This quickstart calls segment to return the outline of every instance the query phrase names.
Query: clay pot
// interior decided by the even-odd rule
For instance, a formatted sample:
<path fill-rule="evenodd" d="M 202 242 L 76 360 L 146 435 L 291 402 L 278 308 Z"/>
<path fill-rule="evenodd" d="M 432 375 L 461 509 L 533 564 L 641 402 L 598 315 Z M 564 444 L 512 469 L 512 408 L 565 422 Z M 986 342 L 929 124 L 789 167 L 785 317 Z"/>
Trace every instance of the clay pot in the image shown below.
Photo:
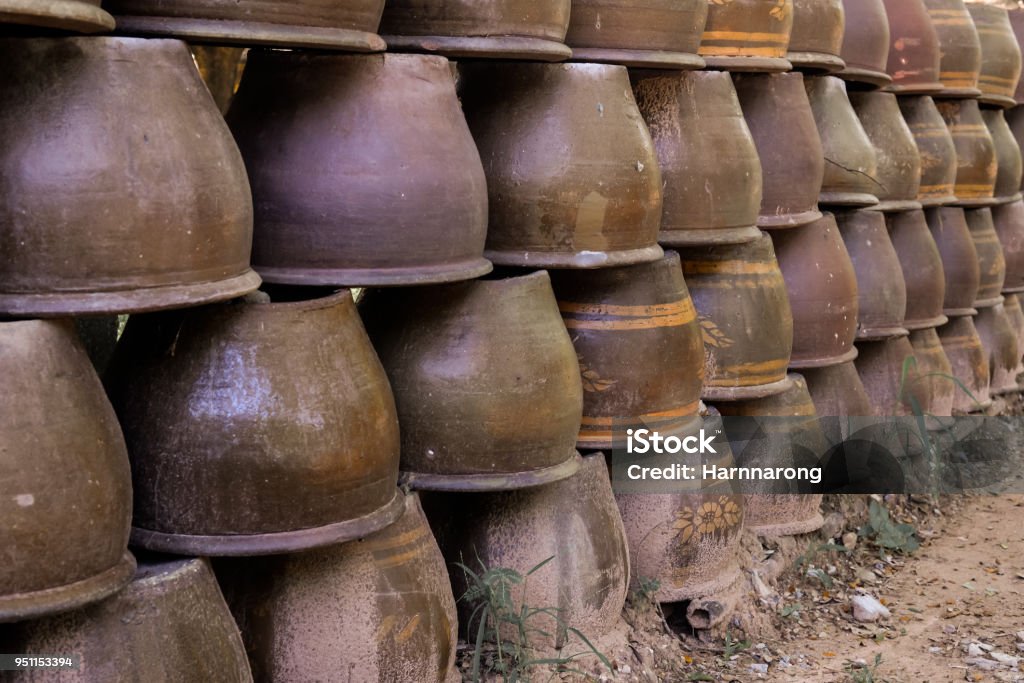
<path fill-rule="evenodd" d="M 956 149 L 951 134 L 931 97 L 925 96 L 903 96 L 897 98 L 902 114 L 914 138 L 919 155 L 921 170 L 918 200 L 925 207 L 941 206 L 957 201 L 954 193 L 958 164 Z"/>
<path fill-rule="evenodd" d="M 1024 153 L 1024 106 L 1018 106 L 1006 110 L 1004 115 L 1019 149 Z M 1022 176 L 1022 182 L 1021 189 L 1024 189 L 1024 176 Z"/>
<path fill-rule="evenodd" d="M 997 203 L 1007 203 L 1021 199 L 1022 163 L 1021 150 L 1009 127 L 1002 110 L 986 108 L 980 112 L 992 139 L 997 159 L 997 175 L 994 190 L 994 197 Z"/>
<path fill-rule="evenodd" d="M 385 0 L 217 0 L 176 0 L 172 4 L 161 0 L 104 0 L 105 7 L 116 17 L 118 31 L 138 35 L 172 36 L 195 42 L 211 42 L 216 44 L 261 45 L 294 48 L 310 48 L 359 52 L 380 52 L 386 48 L 385 42 L 376 34 Z"/>
<path fill-rule="evenodd" d="M 926 384 L 929 395 L 929 414 L 938 417 L 946 417 L 951 416 L 958 387 L 953 378 L 952 366 L 934 327 L 912 331 L 909 337 L 917 363 L 917 369 L 921 382 Z"/>
<path fill-rule="evenodd" d="M 78 669 L 59 672 L 60 680 L 84 683 L 98 681 L 172 681 L 201 680 L 245 683 L 253 680 L 241 637 L 207 561 L 203 559 L 175 559 L 154 557 L 141 562 L 131 583 L 113 597 L 75 612 L 0 628 L 0 636 L 8 647 L 27 653 L 72 653 L 82 659 Z M 40 680 L 28 672 L 24 679 L 14 676 L 18 680 Z"/>
<path fill-rule="evenodd" d="M 508 568 L 523 575 L 546 562 L 509 595 L 518 613 L 520 605 L 555 608 L 562 623 L 577 629 L 592 640 L 608 633 L 618 622 L 626 597 L 630 573 L 628 548 L 623 525 L 613 494 L 604 455 L 597 454 L 586 457 L 576 475 L 560 482 L 518 491 L 482 494 L 432 494 L 424 497 L 424 507 L 448 565 L 462 564 L 478 574 L 486 568 Z M 541 648 L 579 647 L 580 641 L 553 620 L 539 614 L 529 625 L 538 631 L 526 634 L 531 645 Z M 476 639 L 480 615 L 470 618 L 477 601 L 467 598 L 459 603 L 459 626 L 464 637 Z M 454 565 L 450 572 L 455 595 L 463 596 L 470 587 L 466 571 Z"/>
<path fill-rule="evenodd" d="M 1019 7 L 1008 7 L 1008 17 L 1019 47 L 1024 37 L 1024 8 Z M 1024 79 L 1018 79 L 1018 83 L 1015 91 L 1014 98 L 1017 104 L 1024 104 Z"/>
<path fill-rule="evenodd" d="M 845 17 L 842 0 L 793 0 L 794 10 L 793 24 L 787 57 L 795 69 L 810 72 L 833 72 L 842 70 L 845 65 L 839 55 L 843 46 Z"/>
<path fill-rule="evenodd" d="M 942 100 L 935 103 L 947 126 L 953 139 L 958 162 L 955 191 L 960 206 L 984 206 L 992 203 L 998 168 L 996 153 L 992 139 L 983 119 L 976 100 Z"/>
<path fill-rule="evenodd" d="M 753 400 L 717 404 L 718 408 L 725 418 L 726 434 L 731 440 L 737 467 L 783 467 L 804 466 L 802 453 L 806 451 L 818 457 L 825 455 L 828 445 L 805 381 L 801 375 L 790 375 L 791 388 L 775 396 Z M 773 492 L 744 494 L 745 515 L 744 527 L 760 536 L 771 537 L 808 533 L 819 529 L 824 523 L 820 510 L 822 494 L 778 493 L 778 483 L 770 482 L 766 488 Z M 727 419 L 735 416 L 764 418 L 759 426 L 764 435 L 761 439 L 736 443 L 738 422 Z M 747 481 L 744 490 L 751 490 L 756 484 Z"/>
<path fill-rule="evenodd" d="M 272 557 L 217 560 L 215 568 L 227 601 L 241 629 L 255 680 L 281 683 L 336 680 L 352 671 L 353 680 L 446 682 L 460 680 L 455 670 L 457 635 L 456 607 L 445 563 L 415 494 L 405 496 L 403 515 L 396 523 L 363 539 L 308 552 Z"/>
<path fill-rule="evenodd" d="M 993 403 L 990 394 L 990 379 L 988 358 L 971 315 L 950 318 L 950 322 L 937 330 L 944 349 L 952 367 L 952 373 L 960 382 L 954 395 L 954 410 L 961 412 L 974 412 L 985 409 Z"/>
<path fill-rule="evenodd" d="M 709 2 L 708 13 L 699 51 L 710 69 L 745 72 L 776 72 L 787 71 L 793 67 L 786 57 L 793 26 L 793 0 L 736 0 L 728 3 Z"/>
<path fill-rule="evenodd" d="M 697 54 L 708 11 L 708 0 L 643 0 L 624 3 L 620 0 L 573 0 L 566 43 L 571 47 L 573 60 L 589 62 L 620 64 L 633 67 L 680 69 L 700 69 L 706 64 Z"/>
<path fill-rule="evenodd" d="M 865 84 L 872 87 L 881 87 L 887 85 L 893 81 L 886 71 L 890 40 L 890 30 L 883 0 L 843 0 L 845 19 L 844 34 L 840 56 L 846 65 L 839 74 L 841 78 L 850 82 Z"/>
<path fill-rule="evenodd" d="M 938 40 L 940 52 L 939 79 L 942 85 L 941 95 L 945 97 L 956 97 L 975 98 L 981 94 L 978 84 L 981 67 L 981 44 L 972 18 L 965 5 L 964 0 L 923 0 Z"/>
<path fill-rule="evenodd" d="M 683 278 L 678 254 L 669 251 L 660 262 L 591 271 L 563 271 L 552 274 L 553 285 L 559 308 L 575 349 L 583 386 L 583 415 L 576 447 L 587 450 L 625 448 L 627 428 L 648 428 L 669 436 L 687 431 L 697 422 L 704 368 L 704 346 L 697 314 Z"/>
<path fill-rule="evenodd" d="M 793 317 L 786 291 L 786 284 L 776 258 L 771 239 L 765 233 L 759 240 L 739 245 L 688 248 L 680 251 L 684 276 L 698 314 L 705 344 L 705 366 L 703 396 L 706 400 L 734 400 L 756 398 L 773 395 L 789 388 L 790 382 L 786 375 L 793 345 Z"/>
<path fill-rule="evenodd" d="M 821 218 L 817 203 L 824 172 L 824 156 L 814 119 L 803 83 L 803 76 L 798 73 L 767 75 L 735 75 L 733 79 L 744 116 L 752 135 L 763 170 L 763 192 L 758 226 L 764 229 L 787 228 L 806 224 Z"/>
<path fill-rule="evenodd" d="M 982 94 L 979 100 L 984 103 L 1010 108 L 1016 104 L 1014 97 L 1022 69 L 1021 51 L 1011 26 L 1007 10 L 1003 7 L 996 4 L 983 4 L 976 2 L 969 2 L 966 6 L 974 21 L 980 40 L 982 57 L 979 84 Z"/>
<path fill-rule="evenodd" d="M 801 374 L 805 380 L 819 418 L 830 417 L 867 417 L 876 414 L 853 361 L 847 361 L 839 364 L 825 367 L 802 369 Z"/>
<path fill-rule="evenodd" d="M 826 213 L 822 219 L 794 230 L 775 232 L 772 239 L 784 280 L 793 317 L 794 343 L 789 368 L 801 368 L 826 366 L 853 359 L 856 353 L 853 344 L 857 329 L 858 297 L 856 274 L 833 215 Z"/>
<path fill-rule="evenodd" d="M 904 324 L 907 305 L 907 290 L 900 261 L 888 232 L 884 214 L 876 211 L 851 211 L 837 213 L 836 217 L 842 237 L 856 273 L 859 302 L 858 313 L 857 340 L 883 339 L 908 334 Z"/>
<path fill-rule="evenodd" d="M 972 307 L 979 308 L 995 305 L 1003 300 L 1001 295 L 1006 273 L 1006 262 L 999 239 L 995 231 L 991 209 L 976 209 L 965 211 L 965 217 L 978 258 L 980 278 L 979 289 Z"/>
<path fill-rule="evenodd" d="M 268 303 L 266 297 L 157 315 L 131 317 L 104 380 L 126 434 L 134 479 L 133 544 L 161 552 L 206 555 L 253 555 L 289 552 L 348 540 L 384 527 L 397 519 L 402 504 L 395 494 L 398 471 L 398 423 L 388 381 L 362 326 L 350 294 L 346 290 L 322 299 Z"/>
<path fill-rule="evenodd" d="M 489 58 L 560 61 L 571 56 L 572 52 L 564 42 L 569 24 L 571 0 L 557 0 L 542 2 L 530 0 L 389 0 L 385 4 L 380 30 L 390 49 L 396 51 L 430 52 L 452 57 Z"/>
<path fill-rule="evenodd" d="M 882 211 L 901 211 L 917 209 L 921 206 L 917 199 L 920 193 L 921 171 L 921 159 L 914 136 L 903 117 L 895 94 L 879 92 L 850 92 L 849 98 L 856 114 L 873 148 L 877 164 L 874 178 L 877 182 L 873 190 L 880 202 L 873 208 Z"/>
<path fill-rule="evenodd" d="M 570 476 L 579 466 L 575 446 L 584 399 L 576 355 L 560 314 L 546 271 L 523 276 L 421 288 L 372 290 L 359 303 L 367 328 L 392 384 L 401 428 L 402 469 L 405 482 L 418 489 L 465 490 L 500 490 L 534 485 Z"/>
<path fill-rule="evenodd" d="M 477 150 L 462 116 L 449 63 L 441 57 L 409 55 L 339 56 L 314 52 L 251 51 L 242 82 L 227 117 L 245 159 L 257 204 L 253 264 L 268 282 L 304 285 L 415 285 L 468 279 L 490 272 L 491 266 L 482 256 L 487 229 L 486 181 Z"/>
<path fill-rule="evenodd" d="M 806 78 L 805 84 L 822 145 L 825 162 L 823 182 L 819 198 L 821 204 L 861 207 L 879 204 L 876 193 L 884 189 L 876 179 L 877 163 L 873 146 L 856 115 L 847 95 L 844 81 L 832 75 Z"/>
<path fill-rule="evenodd" d="M 126 450 L 118 423 L 94 370 L 69 321 L 0 322 L 0 371 L 4 388 L 0 395 L 0 442 L 4 451 L 0 464 L 0 543 L 6 559 L 0 565 L 0 622 L 28 619 L 68 610 L 102 599 L 124 587 L 130 580 L 136 564 L 127 549 L 131 510 L 131 483 Z"/>
<path fill-rule="evenodd" d="M 0 23 L 23 25 L 84 33 L 94 33 L 112 30 L 115 25 L 113 17 L 108 13 L 100 9 L 101 0 L 32 0 L 28 3 L 23 0 L 1 0 L 0 5 Z"/>
<path fill-rule="evenodd" d="M 637 72 L 632 73 L 634 95 L 652 136 L 664 185 L 664 202 L 659 241 L 665 246 L 743 242 L 758 238 L 760 233 L 756 226 L 762 199 L 762 172 L 757 150 L 741 109 L 729 73 L 704 71 L 683 73 Z"/>
<path fill-rule="evenodd" d="M 858 355 L 855 365 L 871 403 L 875 408 L 877 415 L 883 417 L 932 413 L 930 380 L 925 379 L 908 336 L 901 336 L 886 339 L 858 342 Z"/>
<path fill-rule="evenodd" d="M 900 94 L 938 94 L 944 86 L 940 81 L 940 47 L 939 40 L 923 0 L 883 0 L 887 14 L 890 33 L 890 43 L 886 71 L 893 79 L 887 90 Z"/>
<path fill-rule="evenodd" d="M 460 93 L 467 118 L 483 160 L 490 200 L 486 256 L 496 263 L 532 267 L 594 268 L 653 261 L 663 256 L 656 242 L 662 214 L 662 180 L 653 143 L 632 95 L 626 67 L 597 64 L 478 63 L 461 65 Z"/>
<path fill-rule="evenodd" d="M 975 319 L 976 328 L 988 358 L 990 379 L 990 389 L 992 396 L 1018 391 L 1016 377 L 1021 358 L 1016 331 L 1002 303 L 992 306 L 980 309 Z"/>
<path fill-rule="evenodd" d="M 994 227 L 997 233 L 1004 257 L 1006 268 L 1006 273 L 1002 293 L 1024 292 L 1024 201 L 1019 200 L 1010 203 L 992 207 L 992 212 Z"/>
<path fill-rule="evenodd" d="M 943 313 L 946 283 L 941 254 L 930 231 L 923 210 L 887 214 L 886 222 L 890 238 L 900 263 L 907 294 L 904 327 L 911 331 L 936 327 L 948 321 Z"/>
<path fill-rule="evenodd" d="M 1017 294 L 1007 294 L 1003 306 L 1007 316 L 1017 336 L 1018 349 L 1023 357 L 1018 362 L 1017 374 L 1024 373 L 1024 314 Z"/>
<path fill-rule="evenodd" d="M 973 307 L 980 284 L 980 273 L 978 255 L 966 221 L 964 210 L 957 207 L 945 207 L 926 210 L 926 219 L 931 233 L 941 256 L 945 281 L 944 315 L 951 316 L 972 315 L 976 312 Z"/>
<path fill-rule="evenodd" d="M 234 297 L 258 288 L 259 277 L 249 269 L 252 223 L 252 204 L 244 167 L 233 140 L 204 85 L 184 42 L 106 38 L 0 38 L 0 54 L 6 67 L 0 77 L 0 98 L 7 103 L 0 114 L 3 130 L 12 131 L 12 142 L 0 146 L 0 165 L 7 170 L 0 180 L 0 232 L 0 312 L 19 317 L 131 312 L 187 306 Z"/>

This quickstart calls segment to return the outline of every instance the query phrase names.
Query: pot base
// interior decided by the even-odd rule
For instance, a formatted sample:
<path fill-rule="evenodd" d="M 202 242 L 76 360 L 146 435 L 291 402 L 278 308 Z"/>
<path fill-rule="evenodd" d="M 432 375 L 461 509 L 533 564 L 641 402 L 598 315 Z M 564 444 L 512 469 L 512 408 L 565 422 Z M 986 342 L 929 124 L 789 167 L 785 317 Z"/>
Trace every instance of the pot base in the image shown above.
<path fill-rule="evenodd" d="M 958 197 L 956 201 L 952 205 L 965 208 L 982 208 L 994 206 L 1000 202 L 993 197 L 988 197 L 966 198 Z"/>
<path fill-rule="evenodd" d="M 873 206 L 867 207 L 867 210 L 884 212 L 885 213 L 903 212 L 923 209 L 922 203 L 916 200 L 882 200 Z"/>
<path fill-rule="evenodd" d="M 400 518 L 404 510 L 404 496 L 396 489 L 395 495 L 386 505 L 362 517 L 333 524 L 301 530 L 260 534 L 216 535 L 192 535 L 163 533 L 132 526 L 130 545 L 153 551 L 179 555 L 220 557 L 273 555 L 291 553 L 340 543 L 360 538 L 389 526 Z"/>
<path fill-rule="evenodd" d="M 136 570 L 136 560 L 127 550 L 119 563 L 99 574 L 67 585 L 9 596 L 0 597 L 0 623 L 26 620 L 75 609 L 101 600 L 118 592 L 131 582 Z"/>
<path fill-rule="evenodd" d="M 766 384 L 735 387 L 729 387 L 703 386 L 702 400 L 713 401 L 729 401 L 758 399 L 776 395 L 789 390 L 793 383 L 790 376 L 778 381 Z"/>
<path fill-rule="evenodd" d="M 979 299 L 974 302 L 973 307 L 975 309 L 982 309 L 991 307 L 1003 303 L 1006 298 L 1001 295 L 998 296 L 984 299 Z"/>
<path fill-rule="evenodd" d="M 661 259 L 664 255 L 662 248 L 656 245 L 634 249 L 604 252 L 600 251 L 560 252 L 515 251 L 501 251 L 485 250 L 484 256 L 496 265 L 541 268 L 593 269 L 651 262 Z"/>
<path fill-rule="evenodd" d="M 654 50 L 640 50 L 597 48 L 573 48 L 571 60 L 581 62 L 617 64 L 629 67 L 663 69 L 686 70 L 698 70 L 705 68 L 705 59 L 695 54 Z"/>
<path fill-rule="evenodd" d="M 28 25 L 86 33 L 92 33 L 112 30 L 115 26 L 114 18 L 110 14 L 99 7 L 75 0 L 0 0 L 0 23 L 8 24 Z"/>
<path fill-rule="evenodd" d="M 856 341 L 877 341 L 909 336 L 909 330 L 903 326 L 884 326 L 882 327 L 863 328 L 858 330 L 856 337 Z"/>
<path fill-rule="evenodd" d="M 951 308 L 943 309 L 943 314 L 949 318 L 972 316 L 976 316 L 978 313 L 978 309 L 971 307 L 973 308 Z"/>
<path fill-rule="evenodd" d="M 792 64 L 793 70 L 805 72 L 811 74 L 818 74 L 835 73 L 841 71 L 845 68 L 845 63 L 839 56 L 827 53 L 809 52 L 789 52 L 786 57 Z"/>
<path fill-rule="evenodd" d="M 572 476 L 578 471 L 583 461 L 579 453 L 574 452 L 573 456 L 564 462 L 557 465 L 519 473 L 495 473 L 451 475 L 429 473 L 401 472 L 398 483 L 413 490 L 426 491 L 471 492 L 505 491 L 529 488 L 562 480 Z"/>
<path fill-rule="evenodd" d="M 790 359 L 789 368 L 794 369 L 800 369 L 828 367 L 855 360 L 859 353 L 855 346 L 848 351 L 838 356 L 827 357 L 823 358 L 801 359 Z"/>
<path fill-rule="evenodd" d="M 745 528 L 762 537 L 772 538 L 782 536 L 788 536 L 809 533 L 821 528 L 824 524 L 824 519 L 820 512 L 804 520 L 761 526 L 745 526 Z"/>
<path fill-rule="evenodd" d="M 721 229 L 706 229 L 663 231 L 658 235 L 659 245 L 670 247 L 682 247 L 746 243 L 760 239 L 761 230 L 755 226 Z"/>
<path fill-rule="evenodd" d="M 876 196 L 865 193 L 847 192 L 822 192 L 819 196 L 819 204 L 827 205 L 864 208 L 873 207 L 879 204 L 879 200 Z"/>
<path fill-rule="evenodd" d="M 900 96 L 907 95 L 942 95 L 945 87 L 939 82 L 932 83 L 914 84 L 901 85 L 891 84 L 883 88 L 885 92 L 889 92 Z"/>
<path fill-rule="evenodd" d="M 440 54 L 450 57 L 479 57 L 554 62 L 562 61 L 570 58 L 574 51 L 564 44 L 551 40 L 521 36 L 431 36 L 383 35 L 383 39 L 391 50 Z"/>
<path fill-rule="evenodd" d="M 843 70 L 835 75 L 846 81 L 851 81 L 855 83 L 861 83 L 869 85 L 875 88 L 883 88 L 891 84 L 892 78 L 887 73 L 858 67 L 852 67 L 848 65 Z"/>
<path fill-rule="evenodd" d="M 981 90 L 976 88 L 954 88 L 944 87 L 941 93 L 942 98 L 957 99 L 977 99 L 982 95 Z"/>
<path fill-rule="evenodd" d="M 759 228 L 765 230 L 785 229 L 798 227 L 809 224 L 822 218 L 823 214 L 818 210 L 804 211 L 806 212 L 772 215 L 759 215 L 757 223 Z"/>
<path fill-rule="evenodd" d="M 903 326 L 906 329 L 911 332 L 932 328 L 936 328 L 946 324 L 949 320 L 947 316 L 944 314 L 934 318 L 919 320 L 905 320 Z"/>
<path fill-rule="evenodd" d="M 919 197 L 918 200 L 922 208 L 935 208 L 950 205 L 954 205 L 958 202 L 958 198 L 954 195 L 951 194 L 943 197 Z"/>
<path fill-rule="evenodd" d="M 474 279 L 487 274 L 494 270 L 491 262 L 482 258 L 434 266 L 411 267 L 407 268 L 353 269 L 286 268 L 254 266 L 265 282 L 273 284 L 311 286 L 373 287 L 384 286 L 407 286 L 441 284 Z"/>
<path fill-rule="evenodd" d="M 746 73 L 766 73 L 787 72 L 792 70 L 793 66 L 788 59 L 780 57 L 725 56 L 702 56 L 709 70 L 735 71 Z"/>

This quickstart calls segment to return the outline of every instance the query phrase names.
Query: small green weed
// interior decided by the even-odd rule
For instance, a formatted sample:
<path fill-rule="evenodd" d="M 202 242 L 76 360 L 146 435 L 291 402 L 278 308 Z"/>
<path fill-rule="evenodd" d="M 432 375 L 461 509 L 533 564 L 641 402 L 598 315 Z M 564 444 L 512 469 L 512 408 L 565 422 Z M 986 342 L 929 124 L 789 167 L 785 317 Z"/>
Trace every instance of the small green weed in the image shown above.
<path fill-rule="evenodd" d="M 859 533 L 879 548 L 907 554 L 912 553 L 920 547 L 920 542 L 916 534 L 914 527 L 908 524 L 894 522 L 891 518 L 888 510 L 876 501 L 871 499 L 869 510 L 869 522 L 860 529 Z"/>

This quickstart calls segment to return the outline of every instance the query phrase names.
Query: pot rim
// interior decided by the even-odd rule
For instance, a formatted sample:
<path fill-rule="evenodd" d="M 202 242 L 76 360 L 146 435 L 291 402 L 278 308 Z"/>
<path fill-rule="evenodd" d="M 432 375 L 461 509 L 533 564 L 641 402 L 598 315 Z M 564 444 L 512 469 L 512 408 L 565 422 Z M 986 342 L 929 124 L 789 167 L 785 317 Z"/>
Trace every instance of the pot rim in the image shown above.
<path fill-rule="evenodd" d="M 744 524 L 744 528 L 762 537 L 771 538 L 809 533 L 821 528 L 824 524 L 824 518 L 820 511 L 816 510 L 811 516 L 803 520 L 797 520 L 761 526 L 753 526 Z"/>
<path fill-rule="evenodd" d="M 962 198 L 958 197 L 956 202 L 952 205 L 965 208 L 981 208 L 990 207 L 995 205 L 999 202 L 993 197 L 971 198 Z"/>
<path fill-rule="evenodd" d="M 811 223 L 821 219 L 823 214 L 817 207 L 810 210 L 792 213 L 774 214 L 760 214 L 757 221 L 758 228 L 765 230 L 779 230 L 800 227 Z"/>
<path fill-rule="evenodd" d="M 956 204 L 959 201 L 955 195 L 948 195 L 943 197 L 919 197 L 918 200 L 922 207 L 923 208 L 937 208 Z"/>
<path fill-rule="evenodd" d="M 903 325 L 908 331 L 913 332 L 932 328 L 936 328 L 946 324 L 949 320 L 945 313 L 935 317 L 916 320 L 906 320 Z"/>
<path fill-rule="evenodd" d="M 383 268 L 337 268 L 265 267 L 255 263 L 253 267 L 266 282 L 273 284 L 310 286 L 366 287 L 400 286 L 442 284 L 474 279 L 490 273 L 493 269 L 492 262 L 482 257 L 473 257 L 456 262 L 433 265 Z"/>
<path fill-rule="evenodd" d="M 855 342 L 869 342 L 890 340 L 909 336 L 909 331 L 903 324 L 897 325 L 867 327 L 859 328 L 856 335 Z"/>
<path fill-rule="evenodd" d="M 962 87 L 958 88 L 944 87 L 938 95 L 940 98 L 951 99 L 976 99 L 983 95 L 979 88 Z"/>
<path fill-rule="evenodd" d="M 679 51 L 661 50 L 627 49 L 619 49 L 595 47 L 572 47 L 570 61 L 575 62 L 609 63 L 623 65 L 629 67 L 674 70 L 700 70 L 706 68 L 706 60 L 697 54 Z"/>
<path fill-rule="evenodd" d="M 457 57 L 478 58 L 494 58 L 520 60 L 535 60 L 547 62 L 560 62 L 570 58 L 573 53 L 572 49 L 562 42 L 534 37 L 509 35 L 501 36 L 402 35 L 394 34 L 385 34 L 380 37 L 385 41 L 389 49 L 422 51 L 429 54 Z"/>
<path fill-rule="evenodd" d="M 702 400 L 709 401 L 723 401 L 744 400 L 765 398 L 786 392 L 793 386 L 793 380 L 788 374 L 783 379 L 766 384 L 747 386 L 717 386 L 704 384 L 702 395 Z"/>
<path fill-rule="evenodd" d="M 798 370 L 828 367 L 838 365 L 855 360 L 860 353 L 852 343 L 851 348 L 847 351 L 839 355 L 801 359 L 790 359 L 789 368 Z"/>
<path fill-rule="evenodd" d="M 942 83 L 937 81 L 932 82 L 900 84 L 892 83 L 884 87 L 884 91 L 899 95 L 918 95 L 941 96 L 944 90 Z"/>
<path fill-rule="evenodd" d="M 850 192 L 821 192 L 819 195 L 819 205 L 864 208 L 877 206 L 880 203 L 877 197 L 868 193 Z"/>
<path fill-rule="evenodd" d="M 736 228 L 723 228 L 663 230 L 659 233 L 659 244 L 663 247 L 685 247 L 711 245 L 740 244 L 755 241 L 760 238 L 761 230 L 755 225 Z"/>
<path fill-rule="evenodd" d="M 865 210 L 870 211 L 877 211 L 885 213 L 902 213 L 916 210 L 920 210 L 924 207 L 921 202 L 915 199 L 910 200 L 904 199 L 894 199 L 890 200 L 880 200 L 877 205 L 866 207 Z"/>
<path fill-rule="evenodd" d="M 566 460 L 558 464 L 520 472 L 505 472 L 462 474 L 421 473 L 403 470 L 399 477 L 400 485 L 416 491 L 481 492 L 515 490 L 534 487 L 557 482 L 575 475 L 583 464 L 583 459 L 574 446 L 569 449 L 571 454 Z"/>
<path fill-rule="evenodd" d="M 846 68 L 846 63 L 840 56 L 833 53 L 806 51 L 787 52 L 786 58 L 791 62 L 794 70 L 805 71 L 819 75 L 824 74 L 837 73 Z"/>
<path fill-rule="evenodd" d="M 114 30 L 115 18 L 99 6 L 76 0 L 51 0 L 43 4 L 36 0 L 0 0 L 0 18 L 2 22 L 20 25 L 30 25 L 92 33 Z M 32 18 L 36 21 L 26 21 Z"/>
<path fill-rule="evenodd" d="M 270 301 L 242 301 L 242 305 L 252 310 L 289 311 L 314 311 L 332 308 L 342 304 L 346 301 L 355 303 L 350 289 L 344 288 L 329 294 L 306 299 L 276 301 L 271 297 Z"/>
<path fill-rule="evenodd" d="M 954 319 L 966 317 L 972 318 L 978 314 L 978 310 L 976 308 L 971 307 L 967 308 L 944 308 L 943 312 L 948 318 L 948 322 L 952 322 Z"/>
<path fill-rule="evenodd" d="M 985 309 L 993 307 L 1003 303 L 1006 298 L 1001 294 L 997 296 L 984 299 L 977 299 L 973 304 L 974 309 Z"/>
<path fill-rule="evenodd" d="M 734 71 L 746 73 L 774 73 L 789 72 L 793 70 L 793 65 L 789 60 L 783 57 L 722 56 L 705 56 L 703 58 L 706 64 L 706 69 L 711 70 Z"/>
<path fill-rule="evenodd" d="M 624 265 L 629 265 L 659 261 L 664 254 L 663 249 L 656 243 L 650 246 L 612 251 L 546 251 L 542 252 L 527 250 L 497 250 L 485 249 L 484 257 L 497 265 L 545 268 L 594 269 Z"/>
<path fill-rule="evenodd" d="M 884 88 L 892 82 L 892 77 L 883 70 L 877 70 L 864 67 L 851 66 L 848 62 L 846 67 L 836 75 L 844 80 L 867 84 L 872 86 L 876 89 Z"/>
<path fill-rule="evenodd" d="M 986 104 L 998 106 L 999 108 L 1008 109 L 1017 106 L 1017 103 L 1014 97 L 1005 95 L 991 94 L 983 93 L 977 98 L 980 104 Z"/>

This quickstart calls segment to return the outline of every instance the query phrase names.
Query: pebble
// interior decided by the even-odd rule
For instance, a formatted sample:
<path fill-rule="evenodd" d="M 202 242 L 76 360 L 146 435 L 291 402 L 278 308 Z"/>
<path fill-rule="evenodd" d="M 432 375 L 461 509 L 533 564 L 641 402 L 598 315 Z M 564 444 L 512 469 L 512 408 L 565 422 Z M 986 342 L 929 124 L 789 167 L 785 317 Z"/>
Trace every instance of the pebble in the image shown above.
<path fill-rule="evenodd" d="M 769 670 L 769 664 L 750 664 L 750 670 L 755 673 L 763 674 L 767 674 Z"/>
<path fill-rule="evenodd" d="M 858 534 L 852 531 L 851 532 L 845 533 L 842 537 L 842 545 L 846 548 L 850 550 L 855 549 L 858 539 Z"/>
<path fill-rule="evenodd" d="M 876 599 L 869 595 L 854 595 L 851 599 L 854 619 L 860 622 L 875 622 L 882 618 L 888 618 L 890 614 L 889 610 Z"/>

